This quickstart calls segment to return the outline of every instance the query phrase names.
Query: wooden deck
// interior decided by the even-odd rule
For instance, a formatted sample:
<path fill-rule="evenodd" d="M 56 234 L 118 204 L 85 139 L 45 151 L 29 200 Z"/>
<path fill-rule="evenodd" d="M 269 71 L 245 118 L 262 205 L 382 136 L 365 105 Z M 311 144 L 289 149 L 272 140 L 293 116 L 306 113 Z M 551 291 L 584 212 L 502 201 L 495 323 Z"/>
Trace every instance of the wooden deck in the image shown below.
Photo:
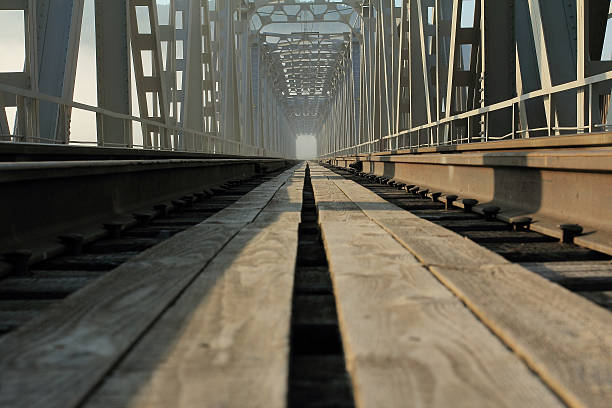
<path fill-rule="evenodd" d="M 311 179 L 334 290 L 347 367 L 357 407 L 609 407 L 612 400 L 612 314 L 519 265 L 514 264 L 460 236 L 400 209 L 372 192 L 310 162 Z M 206 221 L 146 251 L 51 308 L 41 316 L 0 339 L 0 407 L 287 407 L 291 306 L 305 170 L 304 163 L 263 184 Z"/>

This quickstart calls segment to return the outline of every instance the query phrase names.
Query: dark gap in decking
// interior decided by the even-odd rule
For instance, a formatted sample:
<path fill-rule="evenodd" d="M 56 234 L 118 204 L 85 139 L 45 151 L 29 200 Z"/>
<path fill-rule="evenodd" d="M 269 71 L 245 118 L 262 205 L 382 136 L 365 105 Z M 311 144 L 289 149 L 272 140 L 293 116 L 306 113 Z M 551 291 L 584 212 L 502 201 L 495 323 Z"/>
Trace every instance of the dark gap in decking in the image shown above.
<path fill-rule="evenodd" d="M 306 167 L 303 194 L 303 202 L 299 232 L 298 250 L 292 309 L 290 366 L 288 404 L 289 408 L 304 407 L 354 407 L 351 383 L 346 369 L 343 349 L 340 334 L 332 284 L 324 248 L 318 223 L 318 218 L 310 176 L 310 169 Z"/>

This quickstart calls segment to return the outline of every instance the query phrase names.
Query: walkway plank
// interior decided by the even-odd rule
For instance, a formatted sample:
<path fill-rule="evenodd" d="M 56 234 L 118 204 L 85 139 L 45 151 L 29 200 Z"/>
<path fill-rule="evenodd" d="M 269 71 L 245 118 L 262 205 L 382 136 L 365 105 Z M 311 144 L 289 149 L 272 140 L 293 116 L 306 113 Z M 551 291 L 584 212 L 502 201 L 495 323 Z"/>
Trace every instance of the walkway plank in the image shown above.
<path fill-rule="evenodd" d="M 496 334 L 524 360 L 568 405 L 578 407 L 609 407 L 612 396 L 612 316 L 609 312 L 518 265 L 513 265 L 491 252 L 483 250 L 471 241 L 453 233 L 440 240 L 425 234 L 416 234 L 412 231 L 406 230 L 405 226 L 417 227 L 424 231 L 435 225 L 425 220 L 415 221 L 413 215 L 407 213 L 405 217 L 385 218 L 379 217 L 367 210 L 368 204 L 378 202 L 380 197 L 351 181 L 334 176 L 334 183 L 376 222 L 418 258 L 450 289 Z"/>
<path fill-rule="evenodd" d="M 448 290 L 408 251 L 379 226 L 366 217 L 350 223 L 334 220 L 330 215 L 320 222 L 337 299 L 337 306 L 348 368 L 352 378 L 357 406 L 362 407 L 513 407 L 518 406 L 557 407 L 561 405 L 557 398 L 529 371 L 527 367 L 478 321 L 462 303 Z M 332 173 L 313 164 L 313 187 L 317 203 L 328 201 L 335 184 L 325 177 L 325 173 L 333 179 Z M 336 206 L 351 210 L 355 204 L 362 206 L 363 202 L 336 195 Z"/>
<path fill-rule="evenodd" d="M 318 187 L 317 196 L 317 209 L 320 222 L 333 221 L 341 221 L 347 223 L 359 222 L 367 219 L 357 205 L 347 201 L 346 197 L 339 188 L 332 183 L 317 183 Z M 326 180 L 328 176 L 328 171 L 321 167 L 311 167 L 311 179 L 314 186 L 316 180 L 322 179 Z"/>
<path fill-rule="evenodd" d="M 78 405 L 157 318 L 172 304 L 228 242 L 254 219 L 258 212 L 249 213 L 252 217 L 241 218 L 237 223 L 231 205 L 225 213 L 229 218 L 213 217 L 136 256 L 94 283 L 52 307 L 38 318 L 0 339 L 0 407 L 72 407 Z M 262 209 L 293 173 L 292 169 L 261 185 L 240 199 L 237 203 Z"/>
<path fill-rule="evenodd" d="M 286 403 L 291 303 L 295 260 L 297 248 L 299 218 L 270 220 L 269 213 L 282 214 L 291 208 L 299 214 L 302 198 L 303 172 L 279 191 L 264 211 L 264 220 L 257 218 L 250 226 L 242 230 L 212 261 L 174 306 L 166 312 L 88 402 L 85 407 L 134 407 L 151 408 L 174 407 L 284 407 Z"/>

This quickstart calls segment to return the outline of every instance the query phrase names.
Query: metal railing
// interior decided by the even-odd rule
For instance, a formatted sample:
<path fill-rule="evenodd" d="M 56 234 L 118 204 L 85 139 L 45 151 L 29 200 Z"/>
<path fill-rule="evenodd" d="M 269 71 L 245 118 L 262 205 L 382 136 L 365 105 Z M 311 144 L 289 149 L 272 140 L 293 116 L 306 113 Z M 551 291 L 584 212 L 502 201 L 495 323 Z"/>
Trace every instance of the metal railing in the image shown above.
<path fill-rule="evenodd" d="M 71 140 L 69 136 L 66 140 L 59 140 L 42 138 L 29 134 L 0 134 L 0 141 L 18 143 L 85 145 L 101 147 L 116 147 L 157 150 L 164 151 L 218 154 L 267 157 L 282 157 L 281 153 L 250 145 L 237 141 L 220 137 L 214 134 L 167 124 L 149 119 L 115 112 L 94 106 L 0 83 L 0 93 L 11 94 L 23 98 L 24 102 L 47 102 L 55 104 L 59 107 L 59 115 L 73 109 L 95 113 L 100 121 L 100 116 L 123 120 L 124 128 L 131 133 L 133 124 L 138 124 L 145 128 L 155 129 L 160 135 L 160 139 L 153 138 L 151 145 L 146 145 L 144 141 L 146 136 L 143 131 L 142 144 L 136 144 L 131 141 L 123 143 L 110 143 L 99 137 L 96 141 Z M 161 142 L 161 135 L 167 136 L 170 143 L 165 146 Z M 69 128 L 65 134 L 70 135 Z"/>
<path fill-rule="evenodd" d="M 593 112 L 593 86 L 612 79 L 612 70 L 582 79 L 527 93 L 508 100 L 485 107 L 475 109 L 438 120 L 424 125 L 418 126 L 362 143 L 323 154 L 320 158 L 328 158 L 352 155 L 395 151 L 421 148 L 453 145 L 467 143 L 517 139 L 524 138 L 530 134 L 536 133 L 540 136 L 554 136 L 563 131 L 573 131 L 577 133 L 592 132 L 612 128 L 612 124 L 594 123 Z M 553 102 L 555 95 L 568 91 L 584 92 L 588 105 L 587 125 L 581 126 L 569 127 L 553 126 L 554 120 Z M 518 129 L 516 117 L 519 105 L 535 98 L 543 98 L 548 107 L 549 114 L 547 127 Z M 494 112 L 499 112 L 504 110 L 511 110 L 512 116 L 512 126 L 508 133 L 500 135 L 490 135 L 488 130 L 489 120 L 489 115 Z M 472 125 L 478 121 L 483 129 L 479 134 L 471 134 Z M 465 126 L 458 127 L 459 122 Z"/>

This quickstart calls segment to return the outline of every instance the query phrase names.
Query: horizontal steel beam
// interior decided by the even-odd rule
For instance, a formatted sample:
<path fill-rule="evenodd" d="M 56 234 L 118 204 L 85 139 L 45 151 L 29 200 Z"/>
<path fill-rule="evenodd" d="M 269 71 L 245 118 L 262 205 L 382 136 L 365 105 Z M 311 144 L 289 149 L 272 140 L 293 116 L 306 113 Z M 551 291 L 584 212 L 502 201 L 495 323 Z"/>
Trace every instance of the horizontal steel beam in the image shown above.
<path fill-rule="evenodd" d="M 238 156 L 226 154 L 212 153 L 182 152 L 163 150 L 84 146 L 72 145 L 50 145 L 0 142 L 0 162 L 25 161 L 83 160 L 148 160 L 171 159 L 238 159 L 255 158 L 255 156 Z"/>

